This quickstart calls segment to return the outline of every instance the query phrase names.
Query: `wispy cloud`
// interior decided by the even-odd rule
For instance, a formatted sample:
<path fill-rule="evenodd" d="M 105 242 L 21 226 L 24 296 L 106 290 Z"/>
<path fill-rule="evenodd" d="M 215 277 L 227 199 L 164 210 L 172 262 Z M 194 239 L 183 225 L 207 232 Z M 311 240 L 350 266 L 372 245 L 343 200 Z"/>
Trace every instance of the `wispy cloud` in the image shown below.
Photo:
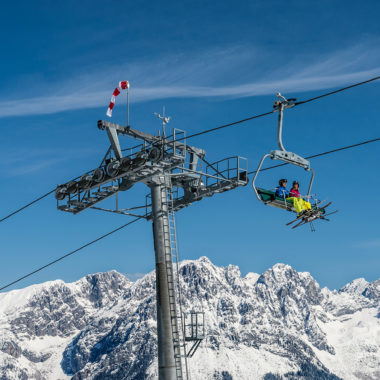
<path fill-rule="evenodd" d="M 131 94 L 133 102 L 142 102 L 156 99 L 201 97 L 234 98 L 273 94 L 279 91 L 286 93 L 325 89 L 366 79 L 380 74 L 380 51 L 370 48 L 369 44 L 363 44 L 322 56 L 306 57 L 299 56 L 293 58 L 292 62 L 280 64 L 281 60 L 254 49 L 234 48 L 217 51 L 213 50 L 196 56 L 185 54 L 148 61 L 134 62 L 121 67 L 98 68 L 92 72 L 74 78 L 64 84 L 53 84 L 47 91 L 44 85 L 44 95 L 22 99 L 0 100 L 0 117 L 47 114 L 71 110 L 99 107 L 107 107 L 114 84 L 121 79 L 129 79 L 132 84 Z M 38 87 L 34 92 L 38 94 Z"/>
<path fill-rule="evenodd" d="M 95 151 L 91 149 L 66 149 L 61 151 L 58 149 L 21 149 L 19 150 L 12 150 L 4 154 L 5 159 L 1 161 L 0 166 L 1 172 L 6 176 L 11 177 L 15 177 L 23 175 L 35 174 L 36 173 L 54 166 L 59 163 L 61 163 L 69 160 L 73 157 L 83 157 Z"/>
<path fill-rule="evenodd" d="M 380 248 L 380 238 L 376 239 L 375 239 L 359 242 L 357 245 L 358 248 Z"/>

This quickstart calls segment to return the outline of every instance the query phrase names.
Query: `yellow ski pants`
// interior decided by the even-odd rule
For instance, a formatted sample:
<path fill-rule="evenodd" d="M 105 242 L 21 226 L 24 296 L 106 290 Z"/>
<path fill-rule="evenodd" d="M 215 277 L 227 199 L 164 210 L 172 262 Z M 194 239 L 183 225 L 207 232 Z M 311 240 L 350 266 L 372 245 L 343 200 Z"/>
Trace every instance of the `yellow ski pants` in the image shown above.
<path fill-rule="evenodd" d="M 307 210 L 311 209 L 311 204 L 300 197 L 301 198 L 294 197 L 290 197 L 286 199 L 289 200 L 291 200 L 297 213 L 299 213 L 303 211 L 303 210 Z"/>

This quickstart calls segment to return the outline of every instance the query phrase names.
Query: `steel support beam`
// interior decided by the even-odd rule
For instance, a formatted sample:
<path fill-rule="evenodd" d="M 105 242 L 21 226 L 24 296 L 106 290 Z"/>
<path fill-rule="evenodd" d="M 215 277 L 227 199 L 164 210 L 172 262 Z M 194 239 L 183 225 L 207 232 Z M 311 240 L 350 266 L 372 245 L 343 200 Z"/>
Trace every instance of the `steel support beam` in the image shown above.
<path fill-rule="evenodd" d="M 153 228 L 155 255 L 156 271 L 156 289 L 157 311 L 157 327 L 158 349 L 158 360 L 159 380 L 177 380 L 175 362 L 171 321 L 169 293 L 167 277 L 167 263 L 165 243 L 165 233 L 164 224 L 168 225 L 168 215 L 167 202 L 162 202 L 162 198 L 163 191 L 166 195 L 166 190 L 165 183 L 160 183 L 151 184 L 152 209 L 153 221 Z"/>

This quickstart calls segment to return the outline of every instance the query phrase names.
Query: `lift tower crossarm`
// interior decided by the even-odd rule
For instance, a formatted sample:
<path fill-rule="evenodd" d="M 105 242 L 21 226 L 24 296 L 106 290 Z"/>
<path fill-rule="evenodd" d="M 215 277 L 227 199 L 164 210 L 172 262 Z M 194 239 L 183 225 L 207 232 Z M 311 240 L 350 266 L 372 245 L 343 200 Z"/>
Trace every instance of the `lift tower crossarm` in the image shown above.
<path fill-rule="evenodd" d="M 157 136 L 144 132 L 133 129 L 129 126 L 125 127 L 118 124 L 114 123 L 104 120 L 98 120 L 97 126 L 101 130 L 106 130 L 113 129 L 120 133 L 124 135 L 128 135 L 136 139 L 144 140 L 152 144 L 154 143 L 163 142 L 166 144 L 171 146 L 175 144 L 178 148 L 182 149 L 186 148 L 189 153 L 194 153 L 200 157 L 203 158 L 206 154 L 205 150 L 195 147 L 186 145 L 186 144 L 179 141 L 173 141 Z"/>
<path fill-rule="evenodd" d="M 98 128 L 101 130 L 108 129 L 113 129 L 120 133 L 124 135 L 128 135 L 137 139 L 142 139 L 152 143 L 156 142 L 160 140 L 160 137 L 158 137 L 148 133 L 132 129 L 132 128 L 128 126 L 126 127 L 118 124 L 103 120 L 99 120 L 98 123 Z"/>

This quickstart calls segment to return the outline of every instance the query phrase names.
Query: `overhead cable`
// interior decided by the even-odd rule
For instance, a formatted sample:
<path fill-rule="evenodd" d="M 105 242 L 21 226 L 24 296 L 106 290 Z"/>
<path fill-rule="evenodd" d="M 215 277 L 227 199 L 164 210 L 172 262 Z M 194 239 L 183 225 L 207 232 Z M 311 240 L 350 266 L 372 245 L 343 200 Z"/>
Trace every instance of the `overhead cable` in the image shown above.
<path fill-rule="evenodd" d="M 270 115 L 274 113 L 274 111 L 271 111 L 264 113 L 245 118 L 241 120 L 233 122 L 223 125 L 213 128 L 207 130 L 192 134 L 184 138 L 189 139 L 195 137 L 212 132 L 229 127 L 246 122 L 255 119 Z M 179 139 L 175 141 L 179 141 L 182 139 Z"/>
<path fill-rule="evenodd" d="M 72 255 L 93 244 L 130 225 L 141 219 L 143 217 L 138 217 L 133 220 L 99 237 L 64 255 L 46 264 L 27 274 L 1 287 L 0 290 L 1 291 L 21 281 L 54 264 Z"/>
<path fill-rule="evenodd" d="M 51 194 L 56 190 L 54 189 L 39 197 L 25 205 L 6 216 L 1 219 L 0 222 L 2 222 L 16 214 L 30 206 L 46 197 Z"/>
<path fill-rule="evenodd" d="M 212 132 L 229 127 L 233 126 L 252 120 L 256 119 L 273 114 L 276 111 L 272 110 L 267 112 L 249 117 L 233 122 L 223 125 L 206 130 L 192 134 L 186 137 L 180 138 L 173 141 L 173 142 L 185 140 L 183 139 L 188 139 Z M 295 106 L 297 106 L 311 102 L 343 91 L 378 80 L 380 76 L 377 76 L 372 78 L 365 81 L 359 82 L 324 94 L 295 103 Z M 40 197 L 8 215 L 0 220 L 1 222 L 7 219 L 28 207 L 42 199 L 50 194 L 55 191 L 53 190 Z M 341 149 L 348 149 L 346 147 Z M 108 155 L 110 147 L 107 152 Z M 274 167 L 281 166 L 282 165 L 278 165 Z"/>
<path fill-rule="evenodd" d="M 9 214 L 1 219 L 0 218 L 0 222 L 2 222 L 18 213 L 32 205 L 43 199 L 49 195 L 55 192 L 56 188 L 52 190 L 43 195 L 28 203 L 20 208 Z M 111 148 L 112 147 L 108 148 L 106 155 L 107 155 Z M 106 156 L 103 159 L 101 165 L 104 163 Z M 76 180 L 80 178 L 80 176 L 79 176 L 75 178 L 73 179 Z M 91 172 L 87 172 L 86 174 L 87 174 Z"/>
<path fill-rule="evenodd" d="M 374 77 L 365 81 L 359 82 L 349 86 L 336 90 L 317 96 L 303 101 L 297 102 L 296 101 L 295 106 L 301 105 L 307 103 L 326 97 L 343 91 L 359 86 L 365 84 L 375 81 L 379 79 L 380 79 L 380 76 L 376 76 L 378 77 Z"/>
<path fill-rule="evenodd" d="M 308 159 L 314 158 L 326 155 L 340 151 L 352 148 L 371 143 L 378 141 L 380 141 L 380 138 L 376 138 L 369 140 L 343 147 L 316 154 L 309 156 L 304 158 Z M 264 171 L 276 168 L 283 166 L 288 165 L 288 163 L 284 163 L 276 165 L 261 169 L 260 171 Z M 257 172 L 257 170 L 253 170 L 255 171 L 248 172 L 247 174 L 253 174 Z"/>
<path fill-rule="evenodd" d="M 360 82 L 324 94 L 295 103 L 294 105 L 297 106 L 311 102 L 343 91 L 369 83 L 380 79 L 380 75 L 372 78 L 365 81 Z M 255 119 L 263 117 L 274 113 L 276 111 L 274 110 L 268 112 L 253 116 L 234 122 L 217 127 L 213 128 L 187 136 L 186 139 L 188 139 L 208 133 L 212 132 L 229 127 L 249 121 Z M 181 139 L 175 140 L 180 141 Z"/>
<path fill-rule="evenodd" d="M 89 246 L 122 229 L 144 217 L 136 217 L 135 219 L 117 228 L 82 246 L 70 252 L 47 264 L 27 274 L 4 286 L 0 288 L 0 292 L 1 291 L 42 270 L 68 257 Z M 369 140 L 343 147 L 305 157 L 307 159 L 314 158 L 348 149 L 375 142 L 380 140 L 380 138 L 376 138 Z M 289 164 L 283 162 L 282 164 L 276 165 L 261 169 L 261 171 L 270 170 L 279 167 L 284 166 Z M 247 173 L 249 174 L 255 174 L 257 170 Z"/>

